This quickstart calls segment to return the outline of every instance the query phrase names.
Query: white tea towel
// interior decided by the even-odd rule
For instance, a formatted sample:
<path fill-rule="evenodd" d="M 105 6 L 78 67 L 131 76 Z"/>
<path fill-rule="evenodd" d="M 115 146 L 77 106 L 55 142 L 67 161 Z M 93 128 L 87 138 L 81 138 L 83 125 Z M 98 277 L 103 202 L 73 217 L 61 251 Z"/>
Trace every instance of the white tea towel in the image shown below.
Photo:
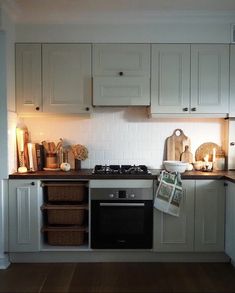
<path fill-rule="evenodd" d="M 181 199 L 183 194 L 182 191 L 182 185 L 180 173 L 169 173 L 165 171 L 162 171 L 160 175 L 159 180 L 160 182 L 156 192 L 154 203 L 154 207 L 158 209 L 159 210 L 174 216 L 179 216 L 180 206 Z"/>

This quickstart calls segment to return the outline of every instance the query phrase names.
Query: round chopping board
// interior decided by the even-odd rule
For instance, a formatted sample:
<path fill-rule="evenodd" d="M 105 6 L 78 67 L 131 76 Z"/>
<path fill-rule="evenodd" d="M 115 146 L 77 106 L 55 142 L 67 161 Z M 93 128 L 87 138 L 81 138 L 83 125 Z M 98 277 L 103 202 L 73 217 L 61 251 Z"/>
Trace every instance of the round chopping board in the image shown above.
<path fill-rule="evenodd" d="M 198 161 L 204 161 L 204 157 L 207 155 L 209 155 L 209 161 L 212 161 L 213 153 L 213 148 L 215 148 L 217 154 L 217 151 L 221 151 L 221 147 L 216 144 L 217 143 L 207 142 L 209 143 L 204 143 L 198 147 L 195 153 L 195 160 Z"/>

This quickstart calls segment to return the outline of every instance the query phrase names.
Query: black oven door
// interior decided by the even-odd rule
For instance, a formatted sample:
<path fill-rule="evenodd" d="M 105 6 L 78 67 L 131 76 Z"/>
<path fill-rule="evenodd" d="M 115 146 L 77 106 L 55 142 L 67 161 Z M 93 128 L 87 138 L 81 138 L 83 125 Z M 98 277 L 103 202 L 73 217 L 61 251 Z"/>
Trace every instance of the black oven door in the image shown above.
<path fill-rule="evenodd" d="M 91 200 L 91 248 L 104 249 L 152 249 L 153 209 L 153 204 L 152 200 L 140 200 L 136 201 L 126 200 L 111 201 L 107 200 Z"/>

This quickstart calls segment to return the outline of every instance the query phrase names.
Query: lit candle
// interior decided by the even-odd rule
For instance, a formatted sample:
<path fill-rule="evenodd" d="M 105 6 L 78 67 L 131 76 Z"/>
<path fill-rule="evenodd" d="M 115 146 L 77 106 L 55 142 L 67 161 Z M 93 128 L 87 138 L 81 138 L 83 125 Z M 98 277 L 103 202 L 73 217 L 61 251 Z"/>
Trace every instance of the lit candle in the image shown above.
<path fill-rule="evenodd" d="M 216 154 L 216 150 L 217 149 L 213 148 L 213 155 L 212 162 L 215 162 Z"/>
<path fill-rule="evenodd" d="M 208 153 L 204 158 L 204 160 L 207 164 L 208 163 L 209 157 Z"/>

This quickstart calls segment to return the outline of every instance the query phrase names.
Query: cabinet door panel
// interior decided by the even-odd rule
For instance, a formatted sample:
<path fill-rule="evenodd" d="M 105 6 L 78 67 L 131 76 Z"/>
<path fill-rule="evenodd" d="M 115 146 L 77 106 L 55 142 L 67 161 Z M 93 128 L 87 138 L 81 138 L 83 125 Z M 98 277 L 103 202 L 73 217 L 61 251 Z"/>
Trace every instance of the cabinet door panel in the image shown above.
<path fill-rule="evenodd" d="M 191 108 L 196 108 L 195 114 L 198 113 L 228 113 L 229 84 L 229 45 L 212 44 L 208 45 L 202 44 L 198 45 L 196 44 L 191 46 Z"/>
<path fill-rule="evenodd" d="M 91 45 L 87 44 L 44 44 L 43 47 L 43 109 L 44 112 L 71 113 L 86 113 L 91 104 Z"/>
<path fill-rule="evenodd" d="M 115 106 L 120 105 L 118 106 L 135 105 L 150 105 L 149 95 L 150 97 L 150 81 L 149 79 L 134 77 L 125 78 L 119 77 L 96 77 L 93 81 L 94 94 L 93 95 L 93 105 L 102 106 L 100 105 L 107 106 Z"/>
<path fill-rule="evenodd" d="M 124 76 L 140 76 L 148 78 L 150 77 L 150 44 L 93 44 L 93 76 L 119 76 L 119 73 L 122 71 Z"/>
<path fill-rule="evenodd" d="M 190 65 L 190 45 L 180 44 L 173 45 L 165 44 L 157 44 L 152 46 L 151 92 L 151 113 L 184 113 L 186 107 L 189 112 L 189 96 L 190 98 L 189 89 Z"/>
<path fill-rule="evenodd" d="M 156 209 L 154 211 L 154 251 L 193 251 L 194 235 L 194 192 L 195 180 L 183 180 L 183 196 L 182 201 L 180 205 L 180 213 L 179 217 L 172 216 L 162 212 Z"/>
<path fill-rule="evenodd" d="M 40 228 L 39 219 L 40 208 L 39 207 L 39 182 L 34 182 L 35 185 L 31 185 L 32 181 L 30 180 L 10 180 L 9 183 L 9 252 L 26 251 L 26 252 L 33 251 L 39 251 Z"/>
<path fill-rule="evenodd" d="M 195 251 L 224 251 L 224 236 L 225 196 L 225 192 L 223 182 L 216 180 L 197 180 L 196 183 L 195 210 Z"/>
<path fill-rule="evenodd" d="M 41 44 L 16 44 L 16 104 L 18 113 L 25 113 L 42 111 L 42 104 L 41 81 Z"/>
<path fill-rule="evenodd" d="M 235 117 L 235 45 L 231 45 L 230 48 L 230 103 L 229 116 L 231 117 Z"/>
<path fill-rule="evenodd" d="M 226 195 L 226 224 L 225 243 L 225 249 L 226 253 L 230 256 L 234 264 L 235 262 L 235 212 L 234 214 L 235 208 L 235 184 L 230 182 L 228 182 L 227 190 Z"/>

